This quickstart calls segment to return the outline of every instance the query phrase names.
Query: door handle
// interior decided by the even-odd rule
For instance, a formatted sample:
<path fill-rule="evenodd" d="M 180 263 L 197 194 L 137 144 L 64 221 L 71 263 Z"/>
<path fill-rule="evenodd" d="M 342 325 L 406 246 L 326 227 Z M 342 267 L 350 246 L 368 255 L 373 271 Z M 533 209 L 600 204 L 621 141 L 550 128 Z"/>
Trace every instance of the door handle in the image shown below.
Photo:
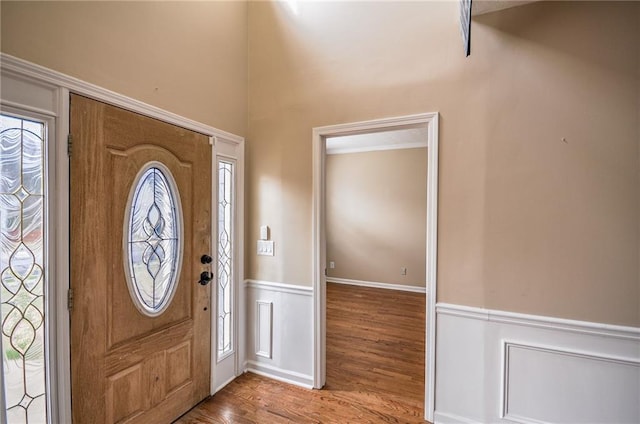
<path fill-rule="evenodd" d="M 205 254 L 201 256 L 200 261 L 203 264 L 210 264 L 212 261 L 212 257 L 206 254 Z"/>
<path fill-rule="evenodd" d="M 205 271 L 200 274 L 200 278 L 199 283 L 200 284 L 204 286 L 208 284 L 212 279 L 213 278 L 213 274 L 207 271 Z"/>

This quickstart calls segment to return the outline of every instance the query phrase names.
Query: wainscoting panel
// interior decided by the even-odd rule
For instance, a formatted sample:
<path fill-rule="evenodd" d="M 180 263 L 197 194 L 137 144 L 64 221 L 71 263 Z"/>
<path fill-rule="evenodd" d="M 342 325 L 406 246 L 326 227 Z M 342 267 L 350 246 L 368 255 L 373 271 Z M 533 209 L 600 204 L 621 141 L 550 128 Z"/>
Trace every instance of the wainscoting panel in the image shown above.
<path fill-rule="evenodd" d="M 271 351 L 272 341 L 272 315 L 273 303 L 259 300 L 256 300 L 256 306 L 257 310 L 256 315 L 256 328 L 255 332 L 256 336 L 256 355 L 266 358 L 271 359 L 272 355 Z"/>
<path fill-rule="evenodd" d="M 252 280 L 246 280 L 247 324 L 247 357 L 245 370 L 290 383 L 309 388 L 313 387 L 313 289 L 309 287 Z"/>
<path fill-rule="evenodd" d="M 509 423 L 640 423 L 640 329 L 634 328 L 521 314 L 446 304 L 437 304 L 438 342 L 436 356 L 436 423 L 504 422 Z"/>
<path fill-rule="evenodd" d="M 637 410 L 631 407 L 639 403 L 638 386 L 640 382 L 640 361 L 619 359 L 614 356 L 590 352 L 582 352 L 505 342 L 503 362 L 504 385 L 501 409 L 505 418 L 521 423 L 542 422 L 590 422 L 613 423 L 638 422 Z"/>

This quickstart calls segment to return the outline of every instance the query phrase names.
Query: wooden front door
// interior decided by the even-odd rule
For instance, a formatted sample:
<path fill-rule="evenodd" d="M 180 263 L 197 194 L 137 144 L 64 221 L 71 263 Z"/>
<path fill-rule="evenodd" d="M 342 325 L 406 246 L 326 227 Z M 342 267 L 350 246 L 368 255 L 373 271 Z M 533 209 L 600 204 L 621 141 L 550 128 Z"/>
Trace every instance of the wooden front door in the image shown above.
<path fill-rule="evenodd" d="M 207 396 L 210 391 L 210 285 L 200 285 L 201 272 L 210 272 L 210 264 L 201 264 L 201 256 L 211 254 L 211 147 L 207 136 L 73 94 L 71 101 L 71 133 L 73 138 L 71 164 L 71 283 L 73 297 L 71 320 L 72 410 L 74 423 L 169 423 Z"/>

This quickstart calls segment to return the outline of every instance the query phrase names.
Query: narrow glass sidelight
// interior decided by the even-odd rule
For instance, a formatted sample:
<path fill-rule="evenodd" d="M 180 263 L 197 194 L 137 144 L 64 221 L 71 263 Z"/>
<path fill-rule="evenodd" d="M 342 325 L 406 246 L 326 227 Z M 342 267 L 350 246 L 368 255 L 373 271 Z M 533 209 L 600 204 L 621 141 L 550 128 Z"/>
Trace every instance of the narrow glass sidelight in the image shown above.
<path fill-rule="evenodd" d="M 48 328 L 45 304 L 47 278 L 46 255 L 45 160 L 46 127 L 44 123 L 1 114 L 0 120 L 0 293 L 2 372 L 4 411 L 0 411 L 9 423 L 47 423 L 47 374 L 46 353 L 47 340 L 45 327 Z"/>
<path fill-rule="evenodd" d="M 132 299 L 139 311 L 145 315 L 156 316 L 162 313 L 169 305 L 176 291 L 182 256 L 182 213 L 176 186 L 170 171 L 161 163 L 151 162 L 142 168 L 132 186 L 125 214 L 124 243 L 125 272 Z"/>
<path fill-rule="evenodd" d="M 234 227 L 233 222 L 234 210 L 234 163 L 220 159 L 218 163 L 218 224 L 217 228 L 218 242 L 218 260 L 217 273 L 218 287 L 217 312 L 218 356 L 219 360 L 233 351 L 232 331 L 233 303 L 233 288 L 234 250 L 233 239 Z"/>

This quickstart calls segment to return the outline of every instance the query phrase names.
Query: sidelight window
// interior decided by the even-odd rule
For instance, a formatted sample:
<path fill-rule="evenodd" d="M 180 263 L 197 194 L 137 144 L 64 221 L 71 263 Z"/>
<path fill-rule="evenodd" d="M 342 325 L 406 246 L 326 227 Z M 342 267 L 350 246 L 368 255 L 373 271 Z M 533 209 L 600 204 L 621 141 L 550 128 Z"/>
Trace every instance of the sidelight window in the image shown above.
<path fill-rule="evenodd" d="M 47 278 L 46 250 L 45 165 L 45 148 L 47 127 L 45 123 L 2 114 L 0 120 L 0 290 L 2 372 L 0 376 L 3 392 L 4 410 L 0 412 L 11 423 L 47 423 L 47 404 L 46 329 L 47 325 L 45 302 Z"/>
<path fill-rule="evenodd" d="M 232 351 L 232 340 L 233 288 L 234 250 L 233 242 L 234 188 L 234 163 L 224 160 L 218 160 L 218 224 L 217 228 L 218 236 L 218 262 L 217 266 L 218 288 L 218 303 L 217 307 L 218 317 L 218 358 L 221 359 Z"/>

